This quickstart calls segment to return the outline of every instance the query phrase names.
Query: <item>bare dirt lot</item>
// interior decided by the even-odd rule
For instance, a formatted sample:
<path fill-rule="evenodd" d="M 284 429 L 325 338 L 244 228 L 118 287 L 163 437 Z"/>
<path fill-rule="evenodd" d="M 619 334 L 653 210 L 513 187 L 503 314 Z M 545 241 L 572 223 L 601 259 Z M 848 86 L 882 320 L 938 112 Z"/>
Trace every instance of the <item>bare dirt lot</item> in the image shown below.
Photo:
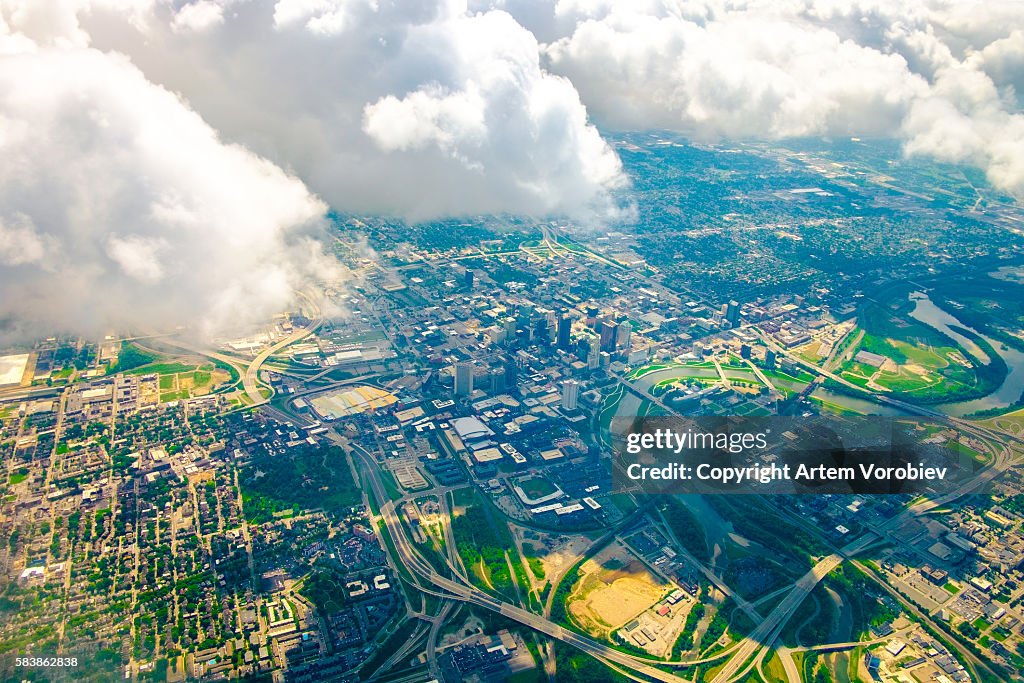
<path fill-rule="evenodd" d="M 613 631 L 635 618 L 658 602 L 671 588 L 648 571 L 646 567 L 623 547 L 616 542 L 584 564 L 581 576 L 568 600 L 568 610 L 578 623 L 593 634 L 607 637 Z"/>

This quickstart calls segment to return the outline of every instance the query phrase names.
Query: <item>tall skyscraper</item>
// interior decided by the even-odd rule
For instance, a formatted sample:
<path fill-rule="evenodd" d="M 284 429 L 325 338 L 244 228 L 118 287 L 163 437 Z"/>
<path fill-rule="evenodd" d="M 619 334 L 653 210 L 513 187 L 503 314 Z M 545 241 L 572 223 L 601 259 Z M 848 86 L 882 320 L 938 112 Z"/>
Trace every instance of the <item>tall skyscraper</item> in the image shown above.
<path fill-rule="evenodd" d="M 467 268 L 465 272 L 464 280 L 466 289 L 472 290 L 474 285 L 475 274 L 474 270 Z"/>
<path fill-rule="evenodd" d="M 614 351 L 616 342 L 616 338 L 618 326 L 614 321 L 606 320 L 599 324 L 600 340 L 600 349 L 606 351 Z"/>
<path fill-rule="evenodd" d="M 616 334 L 616 341 L 615 346 L 616 350 L 628 352 L 630 347 L 632 327 L 628 321 L 624 321 L 619 324 Z"/>
<path fill-rule="evenodd" d="M 548 321 L 546 317 L 538 317 L 533 323 L 532 329 L 533 333 L 533 337 L 543 342 L 548 340 L 550 334 L 548 326 Z"/>
<path fill-rule="evenodd" d="M 587 366 L 589 370 L 594 370 L 600 367 L 601 338 L 595 335 L 588 338 Z"/>
<path fill-rule="evenodd" d="M 576 410 L 578 406 L 579 386 L 578 382 L 570 379 L 562 382 L 561 399 L 561 406 L 564 410 L 569 411 Z"/>
<path fill-rule="evenodd" d="M 492 394 L 499 394 L 505 391 L 506 387 L 506 378 L 504 368 L 496 367 L 489 370 L 490 388 Z"/>
<path fill-rule="evenodd" d="M 563 350 L 569 350 L 571 343 L 571 338 L 572 318 L 568 315 L 563 313 L 558 319 L 557 332 L 557 348 Z"/>
<path fill-rule="evenodd" d="M 769 348 L 765 353 L 765 367 L 769 369 L 774 369 L 776 365 L 776 353 Z"/>
<path fill-rule="evenodd" d="M 473 390 L 473 366 L 469 363 L 461 362 L 455 364 L 454 373 L 454 395 L 457 397 L 469 396 Z"/>
<path fill-rule="evenodd" d="M 739 322 L 740 308 L 740 304 L 734 300 L 730 300 L 726 307 L 725 318 L 727 322 L 729 322 L 730 326 L 734 328 L 738 326 Z"/>
<path fill-rule="evenodd" d="M 517 386 L 517 368 L 514 362 L 507 362 L 504 367 L 505 383 L 505 390 L 516 390 Z"/>

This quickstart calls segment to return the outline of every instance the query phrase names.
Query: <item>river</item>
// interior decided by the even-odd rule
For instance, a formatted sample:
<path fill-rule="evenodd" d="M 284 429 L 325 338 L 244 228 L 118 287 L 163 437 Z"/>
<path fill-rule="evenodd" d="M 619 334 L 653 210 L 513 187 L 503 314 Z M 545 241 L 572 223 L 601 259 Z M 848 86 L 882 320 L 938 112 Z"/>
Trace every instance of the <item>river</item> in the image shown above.
<path fill-rule="evenodd" d="M 1007 365 L 1008 375 L 997 389 L 985 396 L 971 400 L 945 403 L 934 406 L 937 410 L 956 417 L 961 417 L 978 411 L 1006 407 L 1016 402 L 1024 391 L 1024 353 L 986 336 L 939 307 L 924 292 L 913 292 L 910 297 L 915 304 L 911 317 L 938 330 L 955 341 L 980 361 L 987 362 L 991 359 L 972 339 L 952 329 L 953 325 L 967 330 L 986 340 Z M 818 387 L 811 395 L 816 398 L 860 413 L 893 416 L 909 415 L 913 413 L 890 406 L 878 404 L 865 398 L 860 398 Z"/>
<path fill-rule="evenodd" d="M 940 308 L 924 292 L 916 292 L 910 295 L 916 306 L 910 314 L 913 318 L 934 328 L 958 342 L 970 353 L 983 362 L 990 360 L 987 355 L 969 338 L 953 330 L 950 326 L 957 326 L 966 329 L 984 339 L 1004 361 L 1008 370 L 1007 376 L 996 390 L 981 398 L 937 405 L 937 409 L 954 416 L 963 416 L 977 411 L 1007 407 L 1019 399 L 1024 391 L 1024 353 L 986 336 L 960 321 L 953 315 Z"/>
<path fill-rule="evenodd" d="M 1019 399 L 1024 391 L 1024 353 L 982 334 L 939 307 L 924 292 L 913 292 L 910 297 L 916 304 L 910 316 L 950 337 L 982 362 L 989 361 L 988 355 L 970 338 L 952 329 L 953 325 L 970 331 L 986 340 L 1004 361 L 1008 369 L 1008 375 L 997 389 L 986 396 L 972 400 L 946 403 L 934 407 L 940 411 L 958 417 L 982 410 L 1007 407 Z M 813 397 L 860 413 L 888 416 L 905 416 L 913 413 L 891 406 L 877 403 L 866 398 L 862 398 L 818 387 L 813 393 Z M 633 382 L 640 391 L 645 391 L 660 381 L 677 377 L 712 378 L 718 375 L 714 368 L 685 368 L 672 367 L 651 372 Z M 618 411 L 619 415 L 635 415 L 640 403 L 639 398 L 626 392 Z M 804 385 L 782 381 L 776 382 L 798 392 Z"/>

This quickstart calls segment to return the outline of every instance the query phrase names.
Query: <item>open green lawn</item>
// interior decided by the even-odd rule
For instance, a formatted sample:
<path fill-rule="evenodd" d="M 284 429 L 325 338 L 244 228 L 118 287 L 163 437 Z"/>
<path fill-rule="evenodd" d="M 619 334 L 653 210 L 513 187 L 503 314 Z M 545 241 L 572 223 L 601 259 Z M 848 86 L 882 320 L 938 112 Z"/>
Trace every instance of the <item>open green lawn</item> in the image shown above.
<path fill-rule="evenodd" d="M 674 362 L 662 363 L 655 363 L 637 368 L 628 374 L 626 379 L 637 379 L 654 372 L 669 369 L 680 369 L 680 377 L 686 376 L 685 370 L 688 368 L 701 368 L 705 369 L 714 367 L 713 363 L 702 361 L 697 362 L 683 363 Z"/>
<path fill-rule="evenodd" d="M 157 373 L 162 375 L 169 374 L 173 374 L 192 371 L 197 367 L 194 365 L 190 365 L 179 362 L 163 362 L 161 363 L 152 363 L 136 367 L 129 371 L 128 374 L 148 374 Z"/>
<path fill-rule="evenodd" d="M 160 402 L 167 402 L 179 400 L 183 400 L 189 398 L 189 392 L 185 389 L 180 391 L 162 392 L 160 395 Z"/>
<path fill-rule="evenodd" d="M 973 357 L 954 340 L 938 330 L 916 320 L 910 315 L 915 305 L 909 298 L 909 286 L 888 292 L 877 302 L 869 302 L 860 312 L 859 323 L 864 333 L 859 345 L 853 350 L 852 357 L 862 350 L 883 356 L 891 361 L 879 369 L 851 359 L 844 364 L 838 374 L 861 387 L 868 387 L 872 377 L 877 385 L 908 400 L 923 403 L 936 403 L 983 395 L 995 387 L 1005 374 L 1006 367 L 983 339 L 972 339 L 989 362 L 986 366 L 978 359 Z"/>

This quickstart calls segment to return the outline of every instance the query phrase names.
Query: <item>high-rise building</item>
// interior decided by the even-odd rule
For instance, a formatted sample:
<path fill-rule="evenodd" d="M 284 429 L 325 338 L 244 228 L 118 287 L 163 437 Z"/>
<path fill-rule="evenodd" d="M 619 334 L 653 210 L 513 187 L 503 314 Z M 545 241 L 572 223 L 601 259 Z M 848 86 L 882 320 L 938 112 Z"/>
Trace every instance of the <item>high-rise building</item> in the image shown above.
<path fill-rule="evenodd" d="M 557 348 L 563 350 L 568 350 L 571 345 L 571 338 L 572 318 L 567 314 L 562 314 L 558 320 L 557 331 Z"/>
<path fill-rule="evenodd" d="M 503 344 L 507 339 L 507 335 L 503 327 L 495 325 L 487 329 L 487 333 L 491 340 L 495 344 Z"/>
<path fill-rule="evenodd" d="M 572 411 L 577 409 L 578 405 L 579 388 L 580 386 L 578 382 L 574 380 L 567 380 L 562 384 L 561 399 L 561 407 L 567 411 Z"/>
<path fill-rule="evenodd" d="M 734 300 L 730 300 L 726 306 L 725 319 L 733 329 L 739 326 L 740 304 Z"/>
<path fill-rule="evenodd" d="M 632 326 L 628 321 L 624 321 L 619 324 L 616 335 L 616 341 L 615 346 L 616 350 L 628 352 L 630 348 L 631 338 Z"/>
<path fill-rule="evenodd" d="M 615 348 L 618 324 L 610 320 L 605 320 L 599 324 L 598 328 L 600 335 L 600 348 L 604 351 L 614 351 Z"/>
<path fill-rule="evenodd" d="M 504 365 L 505 385 L 505 390 L 515 390 L 517 386 L 517 367 L 513 362 L 509 362 Z"/>
<path fill-rule="evenodd" d="M 465 272 L 464 279 L 466 289 L 470 290 L 473 289 L 474 283 L 474 279 L 475 275 L 474 270 L 467 268 Z"/>
<path fill-rule="evenodd" d="M 473 366 L 469 363 L 461 362 L 455 364 L 454 373 L 454 395 L 457 397 L 469 396 L 473 390 Z"/>
<path fill-rule="evenodd" d="M 534 322 L 532 327 L 533 335 L 535 338 L 541 341 L 547 341 L 551 332 L 548 326 L 548 321 L 546 317 L 538 317 Z"/>
<path fill-rule="evenodd" d="M 740 351 L 741 358 L 746 359 L 751 359 L 751 348 L 749 344 L 745 344 L 741 344 Z"/>
<path fill-rule="evenodd" d="M 590 370 L 594 370 L 600 367 L 600 359 L 601 341 L 599 337 L 594 335 L 587 338 L 587 344 L 588 347 L 586 360 L 588 369 Z"/>
<path fill-rule="evenodd" d="M 769 369 L 774 369 L 776 365 L 776 353 L 769 348 L 765 353 L 765 367 Z"/>
<path fill-rule="evenodd" d="M 496 367 L 489 370 L 490 388 L 492 394 L 499 394 L 505 391 L 507 386 L 505 372 L 504 368 Z"/>

